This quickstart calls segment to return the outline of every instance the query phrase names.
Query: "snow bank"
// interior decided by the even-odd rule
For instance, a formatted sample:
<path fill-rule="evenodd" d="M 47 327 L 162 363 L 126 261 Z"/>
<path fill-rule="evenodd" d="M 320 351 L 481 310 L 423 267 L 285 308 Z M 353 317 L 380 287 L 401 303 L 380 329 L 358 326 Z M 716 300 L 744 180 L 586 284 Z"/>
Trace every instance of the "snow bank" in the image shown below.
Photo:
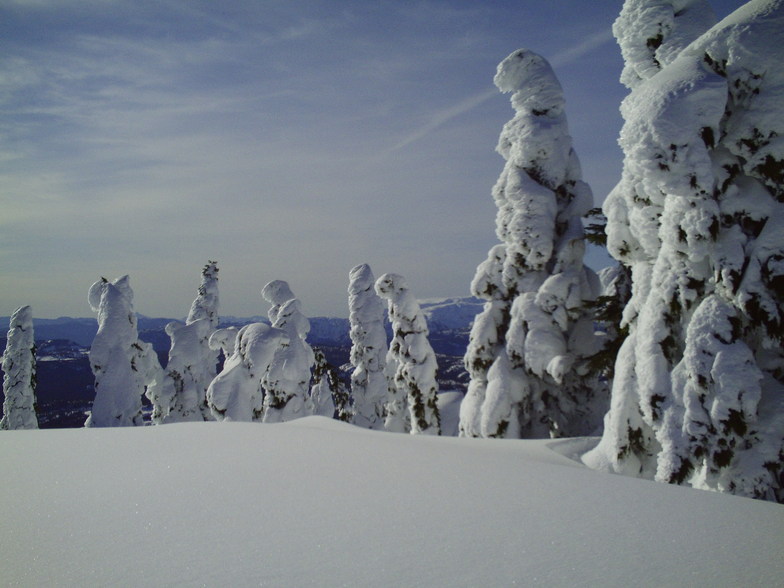
<path fill-rule="evenodd" d="M 313 416 L 280 425 L 241 423 L 183 423 L 153 428 L 11 431 L 2 433 L 0 465 L 5 481 L 0 487 L 0 567 L 5 585 L 126 586 L 483 586 L 774 586 L 784 577 L 784 509 L 776 504 L 598 473 L 560 455 L 583 450 L 571 441 L 514 441 L 439 438 L 375 432 Z"/>

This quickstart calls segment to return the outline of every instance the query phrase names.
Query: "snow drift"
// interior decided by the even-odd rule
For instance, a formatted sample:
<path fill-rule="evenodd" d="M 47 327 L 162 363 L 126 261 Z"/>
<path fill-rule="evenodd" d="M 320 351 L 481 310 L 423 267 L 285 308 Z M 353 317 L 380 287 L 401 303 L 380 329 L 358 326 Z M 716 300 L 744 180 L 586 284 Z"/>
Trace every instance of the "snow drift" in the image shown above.
<path fill-rule="evenodd" d="M 773 586 L 784 576 L 784 508 L 775 504 L 594 472 L 562 455 L 584 451 L 585 441 L 510 441 L 413 436 L 370 431 L 317 416 L 282 424 L 234 423 L 183 423 L 146 428 L 21 431 L 6 431 L 0 445 L 0 465 L 5 477 L 0 489 L 0 565 L 4 585 L 153 586 L 565 586 Z"/>

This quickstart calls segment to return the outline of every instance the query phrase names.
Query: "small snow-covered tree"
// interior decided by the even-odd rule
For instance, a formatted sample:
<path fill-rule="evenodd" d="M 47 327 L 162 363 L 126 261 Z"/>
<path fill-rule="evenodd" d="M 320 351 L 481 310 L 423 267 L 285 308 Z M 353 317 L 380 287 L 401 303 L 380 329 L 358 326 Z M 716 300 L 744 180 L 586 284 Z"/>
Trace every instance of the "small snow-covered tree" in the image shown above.
<path fill-rule="evenodd" d="M 265 393 L 263 422 L 284 422 L 312 414 L 313 408 L 309 393 L 311 373 L 315 360 L 313 350 L 305 340 L 310 328 L 309 321 L 301 311 L 301 303 L 294 296 L 286 281 L 274 280 L 263 287 L 262 296 L 272 305 L 268 313 L 272 326 L 285 332 L 288 337 L 288 342 L 281 346 L 276 353 L 263 381 Z"/>
<path fill-rule="evenodd" d="M 188 316 L 186 320 L 186 324 L 190 324 L 198 320 L 207 319 L 211 331 L 217 330 L 219 323 L 219 312 L 218 268 L 216 261 L 209 260 L 202 270 L 202 278 L 201 283 L 198 289 L 198 294 L 191 306 Z"/>
<path fill-rule="evenodd" d="M 132 307 L 133 294 L 127 275 L 111 282 L 103 278 L 92 285 L 88 294 L 88 300 L 92 310 L 98 314 L 98 329 L 89 353 L 90 364 L 95 377 L 95 398 L 90 415 L 85 423 L 85 427 L 143 426 L 141 398 L 147 387 L 160 387 L 162 371 L 151 345 L 138 340 L 136 316 Z"/>
<path fill-rule="evenodd" d="M 392 402 L 398 402 L 397 395 L 401 396 L 405 395 L 410 418 L 410 433 L 416 434 L 440 435 L 440 417 L 437 402 L 438 385 L 436 381 L 437 364 L 434 352 L 427 338 L 429 333 L 425 318 L 416 299 L 410 291 L 404 278 L 400 275 L 388 273 L 380 277 L 375 284 L 377 294 L 388 301 L 388 309 L 393 331 L 393 338 L 388 351 L 395 359 L 396 370 L 393 380 L 398 394 L 392 398 Z"/>
<path fill-rule="evenodd" d="M 310 395 L 313 406 L 314 414 L 347 422 L 351 422 L 353 414 L 350 405 L 348 392 L 344 383 L 340 378 L 335 367 L 328 362 L 323 352 L 319 349 L 314 349 L 315 362 Z"/>
<path fill-rule="evenodd" d="M 160 397 L 150 399 L 154 406 L 153 421 L 166 423 L 209 420 L 213 418 L 206 401 L 206 391 L 211 381 L 215 377 L 220 350 L 212 349 L 209 344 L 210 335 L 218 328 L 218 270 L 216 262 L 211 261 L 202 269 L 202 281 L 196 298 L 193 302 L 185 324 L 174 322 L 167 324 L 166 331 L 171 340 L 168 363 Z"/>
<path fill-rule="evenodd" d="M 384 429 L 384 408 L 389 388 L 389 383 L 386 372 L 387 339 L 384 324 L 384 303 L 374 291 L 375 278 L 369 265 L 361 264 L 352 269 L 349 276 L 349 307 L 350 335 L 352 342 L 350 361 L 354 368 L 351 378 L 351 392 L 353 400 L 354 413 L 353 422 L 359 426 L 372 429 Z"/>
<path fill-rule="evenodd" d="M 207 390 L 206 396 L 208 405 L 215 419 L 222 421 L 259 421 L 263 418 L 264 402 L 264 393 L 262 382 L 278 350 L 289 341 L 287 332 L 262 323 L 253 323 L 243 327 L 238 331 L 234 328 L 221 329 L 215 332 L 210 342 L 213 347 L 222 348 L 225 353 L 231 350 L 225 361 L 223 370 L 213 379 Z M 232 333 L 236 333 L 234 342 L 230 345 L 227 340 Z"/>
<path fill-rule="evenodd" d="M 655 75 L 637 85 L 621 107 L 625 122 L 620 141 L 625 154 L 623 186 L 610 203 L 608 233 L 611 252 L 633 264 L 633 297 L 624 315 L 631 333 L 619 352 L 611 406 L 601 443 L 583 459 L 593 467 L 754 497 L 783 500 L 781 479 L 784 460 L 784 378 L 781 327 L 784 322 L 784 147 L 779 139 L 784 134 L 783 1 L 759 0 L 748 4 L 691 43 Z"/>
<path fill-rule="evenodd" d="M 507 162 L 492 192 L 497 206 L 496 231 L 502 244 L 492 248 L 486 261 L 479 266 L 471 287 L 473 294 L 488 301 L 473 325 L 465 360 L 471 379 L 461 410 L 460 434 L 464 436 L 509 437 L 559 436 L 590 433 L 599 424 L 606 398 L 588 359 L 598 350 L 588 303 L 598 295 L 599 280 L 583 263 L 585 247 L 581 218 L 591 209 L 592 196 L 589 187 L 581 179 L 580 166 L 569 137 L 561 87 L 547 61 L 531 51 L 518 50 L 500 63 L 494 81 L 501 92 L 510 92 L 516 116 L 504 126 L 497 149 Z"/>
<path fill-rule="evenodd" d="M 335 414 L 335 404 L 333 396 L 333 391 L 331 386 L 332 382 L 329 377 L 329 367 L 323 352 L 319 349 L 314 349 L 314 365 L 312 379 L 312 385 L 310 391 L 310 396 L 313 406 L 313 414 L 327 417 L 332 419 Z"/>
<path fill-rule="evenodd" d="M 30 306 L 22 306 L 11 315 L 5 352 L 2 356 L 4 402 L 3 407 L 3 416 L 0 420 L 0 430 L 27 429 L 38 429 L 35 389 L 36 385 L 36 362 L 32 310 Z"/>

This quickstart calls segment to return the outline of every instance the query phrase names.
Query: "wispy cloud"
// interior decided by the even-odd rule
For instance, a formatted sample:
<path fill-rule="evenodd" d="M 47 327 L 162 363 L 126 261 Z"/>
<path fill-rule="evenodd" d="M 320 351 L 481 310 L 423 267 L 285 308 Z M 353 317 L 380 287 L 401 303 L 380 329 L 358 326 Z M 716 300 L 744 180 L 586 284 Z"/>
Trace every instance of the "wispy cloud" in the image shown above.
<path fill-rule="evenodd" d="M 454 105 L 441 110 L 432 115 L 430 120 L 425 124 L 407 136 L 392 147 L 389 151 L 389 153 L 395 152 L 428 135 L 448 122 L 470 111 L 498 94 L 497 89 L 490 89 L 474 95 Z"/>
<path fill-rule="evenodd" d="M 604 29 L 594 34 L 589 36 L 581 42 L 573 46 L 567 48 L 553 55 L 549 60 L 553 67 L 561 67 L 572 64 L 607 43 L 613 40 L 612 30 L 608 29 Z"/>
<path fill-rule="evenodd" d="M 430 120 L 409 134 L 389 149 L 388 153 L 393 153 L 427 136 L 447 123 L 467 113 L 497 95 L 498 91 L 494 88 L 473 95 L 451 106 L 441 109 L 431 115 Z M 549 60 L 553 67 L 563 67 L 579 60 L 613 39 L 612 32 L 607 29 L 603 30 L 591 35 L 581 42 L 556 53 Z"/>
<path fill-rule="evenodd" d="M 549 3 L 531 3 L 522 21 L 520 8 L 509 3 L 474 3 L 469 10 L 423 0 L 407 3 L 347 0 L 338 12 L 327 0 L 235 1 L 222 5 L 171 0 L 136 4 L 98 0 L 32 0 L 0 6 L 4 50 L 0 56 L 0 265 L 12 279 L 0 281 L 0 300 L 41 305 L 41 316 L 85 312 L 83 289 L 100 274 L 131 273 L 142 312 L 176 314 L 182 304 L 172 300 L 172 290 L 182 291 L 185 304 L 192 297 L 193 275 L 208 257 L 221 261 L 222 295 L 228 314 L 264 313 L 257 293 L 266 279 L 289 279 L 310 313 L 345 313 L 345 279 L 350 266 L 367 261 L 378 271 L 403 272 L 421 297 L 465 292 L 475 268 L 495 238 L 492 229 L 493 205 L 488 192 L 498 172 L 498 157 L 492 148 L 509 105 L 490 84 L 495 64 L 523 39 L 555 51 L 554 65 L 568 64 L 598 47 L 610 34 L 593 36 L 566 47 L 570 34 L 544 35 L 545 25 L 554 21 Z M 423 139 L 440 131 L 452 138 L 435 147 Z M 57 297 L 39 287 L 50 282 Z"/>

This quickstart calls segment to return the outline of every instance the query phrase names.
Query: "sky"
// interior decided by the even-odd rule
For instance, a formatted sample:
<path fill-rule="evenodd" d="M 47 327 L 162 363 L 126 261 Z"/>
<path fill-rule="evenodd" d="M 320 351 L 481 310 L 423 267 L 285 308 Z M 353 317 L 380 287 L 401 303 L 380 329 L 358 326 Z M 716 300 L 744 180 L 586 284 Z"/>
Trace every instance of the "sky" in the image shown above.
<path fill-rule="evenodd" d="M 222 0 L 2 0 L 0 16 L 0 316 L 30 303 L 35 317 L 91 316 L 86 293 L 95 280 L 130 275 L 136 311 L 148 316 L 185 317 L 199 285 L 201 269 L 209 259 L 219 261 L 222 315 L 265 315 L 269 306 L 259 295 L 264 284 L 277 278 L 288 281 L 308 316 L 347 316 L 348 273 L 356 264 L 369 263 L 377 277 L 388 271 L 404 275 L 417 298 L 467 296 L 476 267 L 497 242 L 491 190 L 505 162 L 494 150 L 502 125 L 514 115 L 508 100 L 491 83 L 498 62 L 520 47 L 535 50 L 550 61 L 564 88 L 571 135 L 597 206 L 619 179 L 623 160 L 616 141 L 622 124 L 617 108 L 627 91 L 618 81 L 623 62 L 610 30 L 622 0 L 459 1 L 455 0 Z M 710 2 L 720 19 L 742 4 L 739 0 Z M 612 262 L 602 251 L 592 251 L 587 262 L 597 269 Z"/>

